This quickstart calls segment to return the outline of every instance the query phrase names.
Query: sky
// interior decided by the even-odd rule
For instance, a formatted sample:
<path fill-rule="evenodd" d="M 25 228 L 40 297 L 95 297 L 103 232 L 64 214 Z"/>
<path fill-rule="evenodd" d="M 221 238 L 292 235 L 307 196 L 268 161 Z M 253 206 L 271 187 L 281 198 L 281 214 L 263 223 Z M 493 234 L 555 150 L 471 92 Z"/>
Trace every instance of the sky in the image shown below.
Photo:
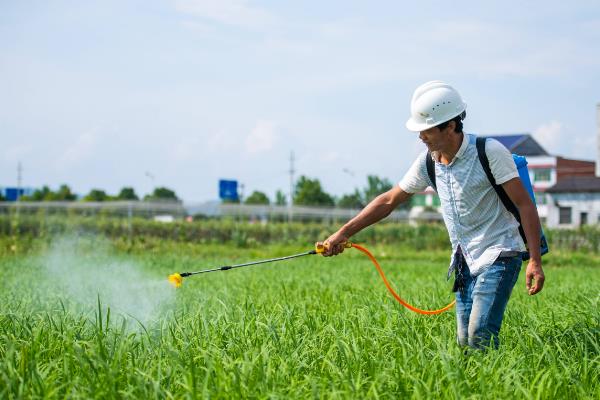
<path fill-rule="evenodd" d="M 600 3 L 596 1 L 418 1 L 253 1 L 247 0 L 81 1 L 0 1 L 0 186 L 17 186 L 17 165 L 21 161 L 23 187 L 68 185 L 81 196 L 94 187 L 115 195 L 123 186 L 133 186 L 140 196 L 161 185 L 172 189 L 187 202 L 218 200 L 218 179 L 235 179 L 244 185 L 244 196 L 258 189 L 273 199 L 276 191 L 290 192 L 290 155 L 293 150 L 295 175 L 319 179 L 327 193 L 339 196 L 365 186 L 369 173 L 398 182 L 424 146 L 405 126 L 413 90 L 425 81 L 442 79 L 458 89 L 467 105 L 466 132 L 482 134 L 530 133 L 552 154 L 589 160 L 597 159 L 596 104 L 600 103 Z"/>

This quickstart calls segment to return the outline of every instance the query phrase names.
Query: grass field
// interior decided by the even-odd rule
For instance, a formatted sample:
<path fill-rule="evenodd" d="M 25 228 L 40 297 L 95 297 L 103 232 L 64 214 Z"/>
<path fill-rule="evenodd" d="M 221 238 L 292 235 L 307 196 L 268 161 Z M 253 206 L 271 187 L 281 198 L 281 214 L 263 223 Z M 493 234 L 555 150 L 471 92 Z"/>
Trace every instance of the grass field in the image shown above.
<path fill-rule="evenodd" d="M 70 239 L 48 244 L 40 241 L 29 251 L 8 252 L 6 243 L 0 261 L 0 398 L 92 398 L 422 398 L 600 398 L 600 256 L 555 252 L 545 257 L 546 287 L 539 296 L 530 297 L 525 294 L 523 272 L 507 309 L 499 350 L 465 355 L 455 344 L 454 311 L 436 317 L 420 316 L 401 308 L 387 292 L 370 261 L 355 249 L 329 260 L 316 256 L 188 278 L 178 291 L 165 282 L 169 273 L 290 254 L 308 250 L 311 246 L 270 246 L 243 249 L 222 245 L 200 245 L 156 242 L 128 249 L 96 238 Z M 441 307 L 451 300 L 450 285 L 445 279 L 449 253 L 440 251 L 418 252 L 388 246 L 371 248 L 402 297 L 424 308 Z"/>

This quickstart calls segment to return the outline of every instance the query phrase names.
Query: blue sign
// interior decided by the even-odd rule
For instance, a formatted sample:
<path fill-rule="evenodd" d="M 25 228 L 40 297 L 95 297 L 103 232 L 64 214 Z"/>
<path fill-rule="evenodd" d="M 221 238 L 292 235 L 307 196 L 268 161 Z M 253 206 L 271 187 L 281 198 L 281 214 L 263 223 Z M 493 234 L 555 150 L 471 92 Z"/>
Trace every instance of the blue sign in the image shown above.
<path fill-rule="evenodd" d="M 235 180 L 224 180 L 222 178 L 219 182 L 219 196 L 221 200 L 237 201 L 239 200 L 237 186 L 238 188 L 238 182 Z"/>
<path fill-rule="evenodd" d="M 26 194 L 25 192 L 26 192 L 24 188 L 7 187 L 4 191 L 4 195 L 6 199 L 6 201 L 15 201 L 19 198 Z"/>

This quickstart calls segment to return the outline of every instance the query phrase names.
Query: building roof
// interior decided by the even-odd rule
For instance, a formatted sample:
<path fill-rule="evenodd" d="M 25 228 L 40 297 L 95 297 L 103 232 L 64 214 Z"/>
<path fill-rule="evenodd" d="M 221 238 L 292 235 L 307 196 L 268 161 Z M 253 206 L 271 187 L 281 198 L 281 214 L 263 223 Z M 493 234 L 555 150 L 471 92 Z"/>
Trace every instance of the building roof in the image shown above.
<path fill-rule="evenodd" d="M 565 177 L 552 187 L 548 188 L 546 192 L 553 193 L 591 193 L 600 192 L 600 177 L 590 176 L 573 176 L 569 177 Z"/>
<path fill-rule="evenodd" d="M 519 134 L 495 135 L 485 136 L 497 140 L 513 153 L 525 156 L 548 156 L 549 154 L 531 135 L 523 133 Z"/>
<path fill-rule="evenodd" d="M 516 146 L 525 139 L 529 135 L 523 134 L 511 134 L 509 135 L 499 135 L 487 136 L 489 137 L 497 140 L 509 149 L 510 149 Z"/>

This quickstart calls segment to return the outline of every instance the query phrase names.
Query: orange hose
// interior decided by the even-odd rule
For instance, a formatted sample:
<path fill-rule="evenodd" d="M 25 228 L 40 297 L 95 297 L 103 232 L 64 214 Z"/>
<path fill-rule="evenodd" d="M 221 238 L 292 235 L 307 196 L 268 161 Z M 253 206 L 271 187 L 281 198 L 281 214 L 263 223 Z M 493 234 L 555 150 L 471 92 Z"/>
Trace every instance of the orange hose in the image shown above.
<path fill-rule="evenodd" d="M 368 256 L 375 266 L 379 273 L 384 283 L 388 290 L 397 301 L 402 305 L 410 310 L 420 314 L 427 315 L 436 315 L 448 310 L 454 306 L 455 300 L 441 309 L 433 310 L 423 310 L 413 306 L 408 303 L 401 298 L 394 290 L 391 286 L 386 277 L 382 269 L 377 261 L 373 255 L 365 248 L 359 245 L 352 243 L 352 247 L 362 252 Z"/>

